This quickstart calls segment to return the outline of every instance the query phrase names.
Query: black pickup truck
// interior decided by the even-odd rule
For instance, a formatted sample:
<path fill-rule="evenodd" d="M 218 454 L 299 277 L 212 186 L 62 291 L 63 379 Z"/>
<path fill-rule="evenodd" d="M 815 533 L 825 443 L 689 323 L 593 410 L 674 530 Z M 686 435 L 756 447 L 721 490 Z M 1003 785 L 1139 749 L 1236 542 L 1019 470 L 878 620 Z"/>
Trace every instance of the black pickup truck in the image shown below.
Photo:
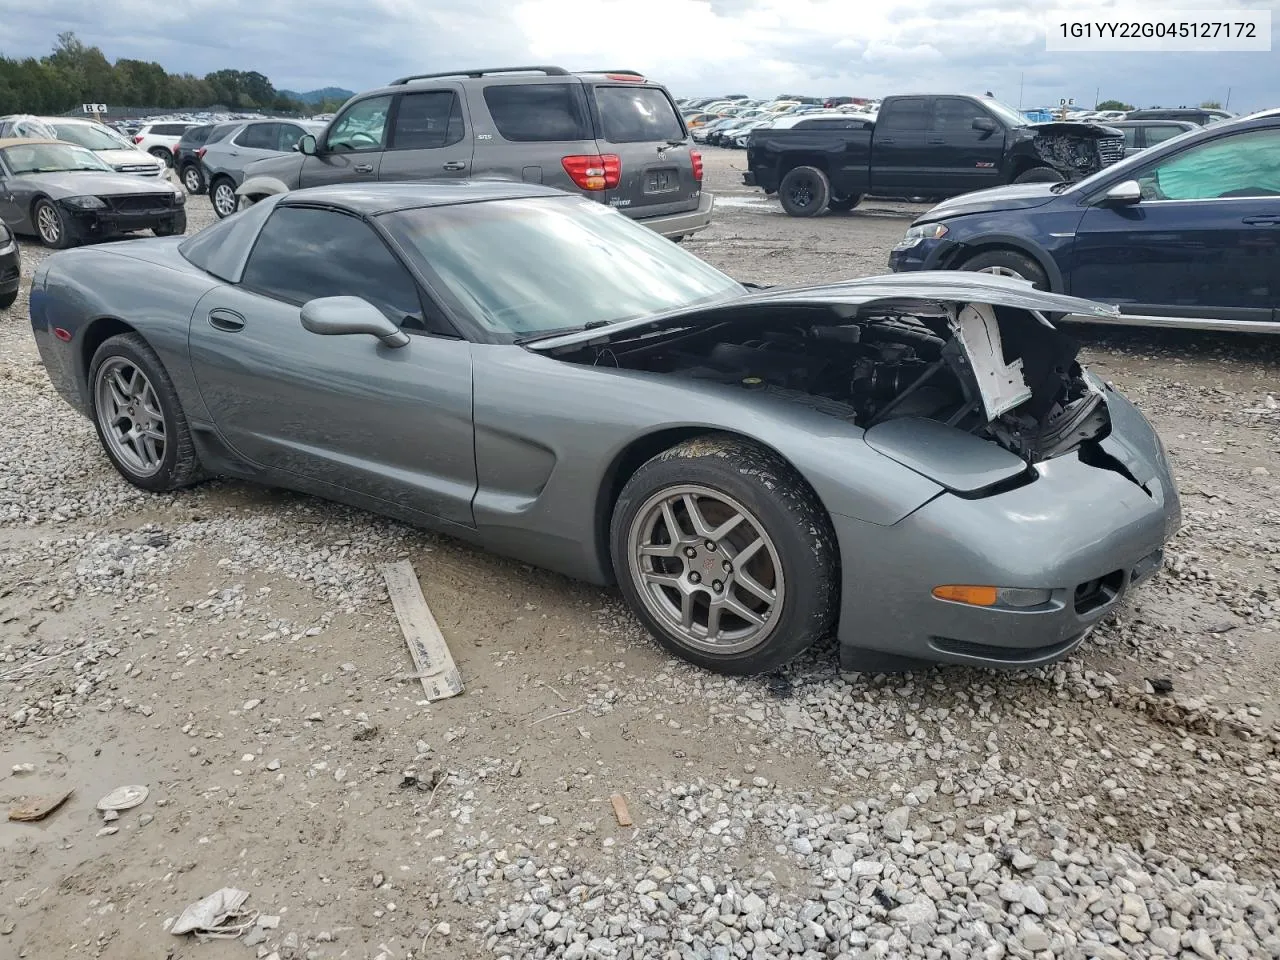
<path fill-rule="evenodd" d="M 992 98 L 956 95 L 886 96 L 875 118 L 858 114 L 809 116 L 784 128 L 756 128 L 750 137 L 744 183 L 779 195 L 784 210 L 792 216 L 814 216 L 828 209 L 845 211 L 857 205 L 862 196 L 943 198 L 1008 183 L 1051 182 L 1080 179 L 1123 157 L 1125 141 L 1121 131 L 1089 122 L 1032 123 L 1018 111 Z"/>

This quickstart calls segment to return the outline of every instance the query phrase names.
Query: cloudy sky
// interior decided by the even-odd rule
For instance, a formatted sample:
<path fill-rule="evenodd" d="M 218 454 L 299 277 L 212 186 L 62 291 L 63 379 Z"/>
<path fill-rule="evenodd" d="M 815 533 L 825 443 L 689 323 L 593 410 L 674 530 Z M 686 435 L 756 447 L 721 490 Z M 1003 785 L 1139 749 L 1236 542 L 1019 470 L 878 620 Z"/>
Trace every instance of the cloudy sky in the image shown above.
<path fill-rule="evenodd" d="M 1035 106 L 1070 97 L 1091 107 L 1096 92 L 1144 106 L 1191 104 L 1229 96 L 1232 110 L 1280 106 L 1280 0 L 1122 0 L 1076 0 L 1072 13 L 1113 14 L 1127 10 L 1272 9 L 1274 51 L 1247 53 L 1045 53 L 1045 15 L 1058 4 L 1023 0 L 525 0 L 221 0 L 0 0 L 0 53 L 10 57 L 46 54 L 59 31 L 74 30 L 84 42 L 99 45 L 109 58 L 154 59 L 170 70 L 202 74 L 222 67 L 262 71 L 280 88 L 303 90 L 332 85 L 361 90 L 410 72 L 522 63 L 555 63 L 571 69 L 626 68 L 639 70 L 666 83 L 678 96 L 730 92 L 764 96 L 782 92 L 874 96 L 923 89 L 993 93 L 1015 105 Z"/>

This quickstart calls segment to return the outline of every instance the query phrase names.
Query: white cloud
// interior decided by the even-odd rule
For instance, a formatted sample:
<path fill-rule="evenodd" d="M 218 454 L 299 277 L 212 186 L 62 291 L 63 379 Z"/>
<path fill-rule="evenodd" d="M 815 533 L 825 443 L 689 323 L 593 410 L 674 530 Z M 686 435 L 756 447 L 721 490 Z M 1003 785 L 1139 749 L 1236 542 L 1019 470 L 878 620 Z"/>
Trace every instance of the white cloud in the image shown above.
<path fill-rule="evenodd" d="M 112 0 L 0 0 L 0 51 L 9 56 L 43 55 L 52 47 L 57 32 L 70 29 L 111 56 L 155 59 L 170 69 L 202 73 L 225 67 L 260 70 L 279 87 L 298 89 L 335 85 L 364 90 L 402 74 L 440 69 L 537 62 L 559 63 L 571 69 L 609 67 L 640 69 L 682 93 L 739 92 L 764 95 L 784 91 L 875 96 L 908 90 L 986 91 L 1016 103 L 1021 84 L 1026 106 L 1070 96 L 1090 103 L 1096 91 L 1143 105 L 1193 103 L 1232 95 L 1231 107 L 1262 107 L 1280 103 L 1279 52 L 1253 54 L 1045 54 L 1044 15 L 1052 6 L 1015 0 L 592 0 L 479 0 L 447 5 L 405 0 L 224 0 L 214 5 L 201 0 Z M 1269 8 L 1277 4 L 1190 0 L 1080 0 L 1070 8 L 1074 14 L 1122 9 Z"/>

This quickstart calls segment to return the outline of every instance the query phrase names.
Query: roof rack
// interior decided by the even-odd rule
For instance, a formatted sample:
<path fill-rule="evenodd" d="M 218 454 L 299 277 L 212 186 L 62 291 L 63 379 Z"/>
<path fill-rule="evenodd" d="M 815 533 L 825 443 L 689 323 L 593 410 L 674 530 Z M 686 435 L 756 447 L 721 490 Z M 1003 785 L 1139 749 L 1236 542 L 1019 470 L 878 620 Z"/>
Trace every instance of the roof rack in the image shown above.
<path fill-rule="evenodd" d="M 407 76 L 391 81 L 390 86 L 404 85 L 419 80 L 458 77 L 478 78 L 489 75 L 513 73 L 542 73 L 548 76 L 570 76 L 569 72 L 561 67 L 542 65 L 521 66 L 467 70 L 458 70 L 434 73 L 429 73 Z"/>
<path fill-rule="evenodd" d="M 614 74 L 640 77 L 645 76 L 637 71 L 625 69 L 602 69 L 600 70 L 584 70 L 575 72 L 581 74 Z"/>

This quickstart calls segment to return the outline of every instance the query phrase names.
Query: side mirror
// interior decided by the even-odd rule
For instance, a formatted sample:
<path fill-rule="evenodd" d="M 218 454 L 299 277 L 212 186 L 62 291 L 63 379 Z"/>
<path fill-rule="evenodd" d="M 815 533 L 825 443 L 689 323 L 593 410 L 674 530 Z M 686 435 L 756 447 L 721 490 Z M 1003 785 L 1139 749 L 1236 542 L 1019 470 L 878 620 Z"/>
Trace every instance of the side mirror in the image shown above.
<path fill-rule="evenodd" d="M 994 120 L 987 117 L 975 117 L 972 122 L 972 129 L 988 133 L 994 133 L 997 129 L 997 125 Z"/>
<path fill-rule="evenodd" d="M 377 308 L 362 298 L 349 296 L 337 296 L 315 299 L 304 304 L 301 310 L 301 323 L 306 330 L 319 335 L 335 335 L 368 334 L 376 337 L 386 346 L 396 348 L 406 346 L 410 341 L 409 337 Z"/>
<path fill-rule="evenodd" d="M 1142 198 L 1142 189 L 1137 180 L 1127 180 L 1112 186 L 1103 196 L 1103 201 L 1112 204 L 1135 204 L 1140 202 Z"/>
<path fill-rule="evenodd" d="M 309 156 L 313 156 L 317 154 L 317 142 L 316 137 L 309 133 L 302 136 L 294 148 L 303 154 Z"/>

